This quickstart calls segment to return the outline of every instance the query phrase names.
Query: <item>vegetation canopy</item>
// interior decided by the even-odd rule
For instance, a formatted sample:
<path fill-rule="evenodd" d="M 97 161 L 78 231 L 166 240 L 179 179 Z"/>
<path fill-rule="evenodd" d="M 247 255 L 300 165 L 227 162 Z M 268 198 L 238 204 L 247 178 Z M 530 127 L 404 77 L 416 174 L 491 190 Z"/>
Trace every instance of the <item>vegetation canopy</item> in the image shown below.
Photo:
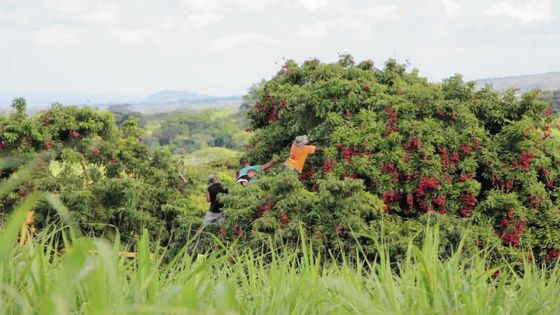
<path fill-rule="evenodd" d="M 131 120 L 125 121 L 121 127 L 117 127 L 112 114 L 89 108 L 56 105 L 44 112 L 31 116 L 26 115 L 24 99 L 15 99 L 14 104 L 15 112 L 0 117 L 0 175 L 7 193 L 0 195 L 0 214 L 2 218 L 33 191 L 51 192 L 58 196 L 82 231 L 89 235 L 113 238 L 118 231 L 124 240 L 132 243 L 145 227 L 152 238 L 161 237 L 161 241 L 165 243 L 185 237 L 188 227 L 185 213 L 192 212 L 194 207 L 190 195 L 194 180 L 188 176 L 169 151 L 161 148 L 150 150 L 142 143 L 143 131 Z M 36 226 L 41 229 L 61 221 L 50 203 L 41 201 L 34 208 Z"/>
<path fill-rule="evenodd" d="M 356 64 L 351 56 L 343 55 L 337 63 L 326 64 L 312 59 L 300 65 L 289 60 L 274 77 L 261 85 L 249 112 L 250 126 L 254 134 L 247 153 L 254 162 L 264 162 L 272 158 L 282 161 L 287 157 L 290 145 L 296 136 L 306 133 L 324 151 L 311 157 L 298 181 L 290 173 L 265 180 L 257 187 L 236 190 L 225 199 L 229 224 L 219 232 L 225 237 L 238 238 L 261 246 L 268 237 L 287 243 L 296 238 L 295 227 L 301 221 L 317 244 L 329 252 L 336 249 L 352 250 L 369 244 L 359 242 L 359 235 L 385 234 L 395 255 L 402 253 L 407 237 L 418 233 L 429 219 L 444 222 L 443 243 L 456 244 L 457 232 L 469 225 L 474 225 L 473 247 L 494 246 L 496 257 L 507 257 L 512 260 L 528 257 L 549 261 L 558 257 L 560 248 L 559 175 L 560 168 L 559 121 L 547 103 L 539 100 L 539 91 L 531 91 L 518 98 L 512 89 L 500 95 L 489 86 L 476 90 L 473 82 L 464 82 L 459 74 L 439 83 L 432 83 L 393 60 L 386 62 L 383 69 L 377 69 L 370 60 Z M 381 229 L 379 221 L 388 222 L 389 228 Z"/>

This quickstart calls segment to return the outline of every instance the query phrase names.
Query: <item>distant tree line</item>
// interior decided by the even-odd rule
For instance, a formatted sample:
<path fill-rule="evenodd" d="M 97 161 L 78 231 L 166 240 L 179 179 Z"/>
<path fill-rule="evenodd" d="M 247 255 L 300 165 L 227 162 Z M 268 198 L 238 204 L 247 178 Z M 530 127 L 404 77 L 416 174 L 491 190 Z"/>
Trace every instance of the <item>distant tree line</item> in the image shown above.
<path fill-rule="evenodd" d="M 542 92 L 541 97 L 541 99 L 547 102 L 551 105 L 555 112 L 559 112 L 560 110 L 560 89 L 557 90 L 549 91 Z"/>
<path fill-rule="evenodd" d="M 177 154 L 187 154 L 208 147 L 221 147 L 241 151 L 249 136 L 245 131 L 248 124 L 246 117 L 247 111 L 241 108 L 237 111 L 226 108 L 210 109 L 199 112 L 183 112 L 177 111 L 147 115 L 131 110 L 128 105 L 111 106 L 109 110 L 114 114 L 117 125 L 121 126 L 126 120 L 134 120 L 142 128 L 146 130 L 146 135 L 143 140 L 146 145 L 152 148 L 165 147 Z"/>

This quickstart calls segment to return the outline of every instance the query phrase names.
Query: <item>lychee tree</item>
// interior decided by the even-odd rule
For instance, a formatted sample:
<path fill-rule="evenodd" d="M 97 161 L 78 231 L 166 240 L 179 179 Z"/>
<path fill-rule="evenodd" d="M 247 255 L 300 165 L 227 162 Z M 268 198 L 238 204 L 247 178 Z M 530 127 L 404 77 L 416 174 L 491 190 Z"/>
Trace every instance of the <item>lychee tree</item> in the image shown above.
<path fill-rule="evenodd" d="M 187 213 L 194 207 L 189 197 L 192 181 L 176 162 L 170 152 L 164 149 L 151 151 L 142 143 L 142 132 L 133 121 L 126 121 L 118 128 L 112 114 L 89 108 L 56 105 L 43 112 L 30 115 L 25 114 L 25 100 L 17 99 L 14 103 L 15 112 L 0 117 L 0 158 L 2 162 L 17 160 L 13 165 L 2 163 L 1 180 L 5 181 L 18 176 L 23 178 L 12 191 L 0 197 L 0 218 L 11 211 L 18 202 L 32 191 L 46 191 L 56 194 L 71 213 L 72 218 L 84 232 L 93 236 L 112 236 L 118 231 L 125 243 L 132 240 L 146 227 L 154 238 L 159 238 L 164 242 L 178 239 L 190 232 L 183 221 L 187 220 Z M 35 223 L 39 229 L 60 221 L 55 209 L 47 201 L 41 201 L 35 209 Z M 17 173 L 31 167 L 33 172 L 25 172 L 25 178 Z"/>
<path fill-rule="evenodd" d="M 287 158 L 290 143 L 297 135 L 306 134 L 324 149 L 309 159 L 300 178 L 308 193 L 298 193 L 302 199 L 287 191 L 259 192 L 259 205 L 244 205 L 244 218 L 240 222 L 235 212 L 241 201 L 235 193 L 227 197 L 232 219 L 230 223 L 245 231 L 258 231 L 262 221 L 259 208 L 263 205 L 277 212 L 275 219 L 267 223 L 272 234 L 282 233 L 285 207 L 277 205 L 288 199 L 297 207 L 307 209 L 294 214 L 312 234 L 316 231 L 340 236 L 342 231 L 356 231 L 362 234 L 372 233 L 377 220 L 400 222 L 399 227 L 424 220 L 426 213 L 452 217 L 453 224 L 472 225 L 483 235 L 486 243 L 499 243 L 504 252 L 527 256 L 526 249 L 532 249 L 537 258 L 550 261 L 558 257 L 560 246 L 560 211 L 559 207 L 560 161 L 560 137 L 558 120 L 547 103 L 540 100 L 537 89 L 518 97 L 514 89 L 500 94 L 489 86 L 476 90 L 474 82 L 464 82 L 459 74 L 435 84 L 419 76 L 417 70 L 407 71 L 406 66 L 389 59 L 381 70 L 376 68 L 370 60 L 355 64 L 350 56 L 344 56 L 336 63 L 322 63 L 317 60 L 309 60 L 300 65 L 289 60 L 274 77 L 263 84 L 249 113 L 250 123 L 254 136 L 246 154 L 255 162 Z M 338 183 L 353 186 L 352 193 L 336 189 L 328 199 L 346 200 L 344 204 L 321 204 L 326 187 Z M 375 207 L 366 201 L 377 199 L 382 200 L 383 215 L 354 217 L 368 207 L 375 214 Z M 340 218 L 353 218 L 334 223 L 325 218 L 339 212 Z M 243 232 L 244 238 L 251 239 L 251 233 Z"/>

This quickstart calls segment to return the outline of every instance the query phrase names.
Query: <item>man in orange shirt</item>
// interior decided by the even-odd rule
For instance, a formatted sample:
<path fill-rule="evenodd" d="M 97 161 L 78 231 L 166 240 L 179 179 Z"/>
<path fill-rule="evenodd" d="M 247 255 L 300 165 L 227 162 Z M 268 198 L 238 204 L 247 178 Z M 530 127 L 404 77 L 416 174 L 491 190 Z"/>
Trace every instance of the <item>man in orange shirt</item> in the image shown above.
<path fill-rule="evenodd" d="M 291 147 L 290 151 L 290 155 L 288 159 L 283 163 L 284 170 L 289 169 L 297 173 L 297 174 L 301 174 L 306 160 L 309 154 L 313 154 L 317 151 L 317 147 L 312 145 L 307 145 L 309 141 L 306 135 L 301 136 L 297 136 L 294 142 Z"/>

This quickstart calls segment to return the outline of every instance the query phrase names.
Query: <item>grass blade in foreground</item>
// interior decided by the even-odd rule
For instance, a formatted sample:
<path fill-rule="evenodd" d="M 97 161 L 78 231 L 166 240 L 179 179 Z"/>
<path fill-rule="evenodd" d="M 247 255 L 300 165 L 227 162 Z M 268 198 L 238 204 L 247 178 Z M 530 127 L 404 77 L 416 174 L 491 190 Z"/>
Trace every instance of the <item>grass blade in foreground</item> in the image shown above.
<path fill-rule="evenodd" d="M 104 241 L 84 238 L 72 239 L 63 252 L 56 252 L 53 234 L 41 233 L 36 241 L 14 250 L 17 228 L 16 220 L 24 220 L 18 211 L 16 216 L 2 231 L 3 240 L 11 235 L 11 246 L 0 244 L 4 267 L 4 279 L 0 296 L 0 310 L 5 314 L 300 314 L 374 314 L 463 313 L 468 314 L 555 313 L 560 307 L 560 279 L 558 267 L 548 271 L 525 261 L 523 274 L 512 273 L 514 266 L 504 266 L 498 279 L 492 279 L 493 270 L 488 270 L 485 256 L 481 253 L 470 258 L 457 251 L 450 259 L 442 260 L 438 257 L 439 242 L 437 228 L 431 230 L 420 248 L 410 243 L 407 258 L 398 266 L 392 266 L 382 244 L 377 245 L 380 258 L 378 262 L 352 264 L 346 263 L 336 264 L 325 261 L 314 255 L 309 247 L 302 246 L 299 252 L 276 254 L 260 254 L 249 251 L 238 253 L 229 249 L 199 257 L 195 260 L 184 252 L 168 262 L 162 260 L 166 248 L 159 248 L 143 237 L 138 244 L 138 256 L 133 260 L 118 256 L 118 251 Z"/>

